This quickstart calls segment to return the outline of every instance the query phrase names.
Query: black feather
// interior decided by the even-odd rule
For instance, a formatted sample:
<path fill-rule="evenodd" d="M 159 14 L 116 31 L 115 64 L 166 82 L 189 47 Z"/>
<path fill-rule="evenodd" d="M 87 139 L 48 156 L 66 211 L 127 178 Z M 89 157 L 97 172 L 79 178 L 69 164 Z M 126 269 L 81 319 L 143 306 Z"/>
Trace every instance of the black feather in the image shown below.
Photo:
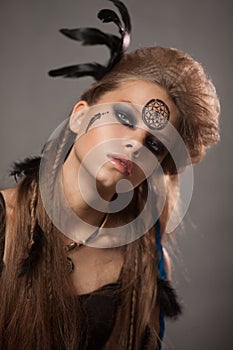
<path fill-rule="evenodd" d="M 61 29 L 60 32 L 64 35 L 71 39 L 78 41 L 81 41 L 83 46 L 90 45 L 105 45 L 111 50 L 119 48 L 120 40 L 117 36 L 111 34 L 107 34 L 98 29 L 94 28 L 78 28 L 76 29 Z"/>
<path fill-rule="evenodd" d="M 99 80 L 103 75 L 105 71 L 105 67 L 97 63 L 91 63 L 87 64 L 82 64 L 64 67 L 49 71 L 50 72 L 48 74 L 52 77 L 62 76 L 65 78 L 75 78 L 85 76 L 92 76 L 95 80 Z"/>
<path fill-rule="evenodd" d="M 125 5 L 121 1 L 115 0 L 109 0 L 118 8 L 122 18 L 122 21 L 119 17 L 113 10 L 103 9 L 98 14 L 98 18 L 105 23 L 113 22 L 118 26 L 120 33 L 120 37 L 110 34 L 104 33 L 100 30 L 95 28 L 61 29 L 60 32 L 64 35 L 73 40 L 82 42 L 82 45 L 106 45 L 110 50 L 110 57 L 108 62 L 105 66 L 94 62 L 92 63 L 82 64 L 62 67 L 57 69 L 50 70 L 48 74 L 52 77 L 62 76 L 66 78 L 78 78 L 84 76 L 91 76 L 98 81 L 116 65 L 120 60 L 125 50 L 129 47 L 130 41 L 131 24 L 129 14 Z"/>
<path fill-rule="evenodd" d="M 129 14 L 127 9 L 123 2 L 116 0 L 109 0 L 109 1 L 113 2 L 116 7 L 117 7 L 121 14 L 123 22 L 125 26 L 125 31 L 128 33 L 132 32 L 131 31 L 131 22 Z"/>
<path fill-rule="evenodd" d="M 36 265 L 39 261 L 42 256 L 42 251 L 45 240 L 44 234 L 41 228 L 38 223 L 37 221 L 36 223 L 33 236 L 34 243 L 29 250 L 28 255 L 21 263 L 20 266 L 20 271 L 18 275 L 18 277 L 22 277 L 31 273 Z"/>
<path fill-rule="evenodd" d="M 27 158 L 24 160 L 20 162 L 15 162 L 12 169 L 10 173 L 10 176 L 14 176 L 17 181 L 17 178 L 21 178 L 21 177 L 26 175 L 30 176 L 34 176 L 33 177 L 38 175 L 40 162 L 41 161 L 41 157 L 33 157 L 31 158 Z"/>
<path fill-rule="evenodd" d="M 118 15 L 112 10 L 106 9 L 102 9 L 98 14 L 98 18 L 104 23 L 114 22 L 119 28 L 120 29 L 120 33 L 122 33 L 124 32 L 124 28 L 122 23 Z"/>
<path fill-rule="evenodd" d="M 170 318 L 177 318 L 182 312 L 182 308 L 178 300 L 178 298 L 175 290 L 171 285 L 169 281 L 161 280 L 159 278 L 158 282 L 157 301 L 161 311 L 164 315 Z"/>
<path fill-rule="evenodd" d="M 121 1 L 115 0 L 108 0 L 112 2 L 113 2 L 115 6 L 119 9 L 124 25 L 124 27 L 122 23 L 122 22 L 117 14 L 112 10 L 105 9 L 101 10 L 98 14 L 98 18 L 105 23 L 114 22 L 118 27 L 121 35 L 121 39 L 122 45 L 121 50 L 119 50 L 119 56 L 115 60 L 111 60 L 111 66 L 119 61 L 120 56 L 124 53 L 122 52 L 127 50 L 130 44 L 130 40 L 131 24 L 130 17 L 128 11 L 126 7 Z"/>

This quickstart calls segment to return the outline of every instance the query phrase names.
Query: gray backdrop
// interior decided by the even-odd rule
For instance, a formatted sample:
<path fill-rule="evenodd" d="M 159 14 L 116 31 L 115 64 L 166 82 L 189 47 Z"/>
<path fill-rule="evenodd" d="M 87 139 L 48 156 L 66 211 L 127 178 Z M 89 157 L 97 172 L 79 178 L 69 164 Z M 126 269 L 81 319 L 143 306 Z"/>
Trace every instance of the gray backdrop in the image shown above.
<path fill-rule="evenodd" d="M 184 303 L 184 315 L 178 322 L 168 323 L 165 349 L 188 350 L 206 349 L 205 350 L 233 349 L 232 327 L 233 323 L 233 306 L 232 299 L 233 285 L 232 272 L 233 268 L 232 239 L 232 175 L 233 171 L 231 151 L 233 145 L 232 126 L 232 63 L 233 59 L 232 38 L 232 0 L 175 0 L 153 1 L 127 0 L 133 22 L 133 34 L 131 48 L 157 44 L 179 48 L 188 52 L 204 65 L 216 86 L 222 104 L 221 125 L 221 133 L 222 141 L 208 153 L 205 161 L 195 167 L 195 180 L 193 196 L 186 225 L 185 231 L 178 235 L 178 247 L 175 252 L 173 278 Z M 58 28 L 82 26 L 98 26 L 104 30 L 112 31 L 113 25 L 101 25 L 96 18 L 97 9 L 112 5 L 103 0 L 37 0 L 1 0 L 0 4 L 1 92 L 0 114 L 1 118 L 0 150 L 1 156 L 0 172 L 1 186 L 9 185 L 6 175 L 12 161 L 21 159 L 29 155 L 37 155 L 50 134 L 59 123 L 67 116 L 83 90 L 92 82 L 91 78 L 76 80 L 50 79 L 46 73 L 49 69 L 65 65 L 90 61 L 104 62 L 108 53 L 107 48 L 84 48 L 59 34 Z"/>

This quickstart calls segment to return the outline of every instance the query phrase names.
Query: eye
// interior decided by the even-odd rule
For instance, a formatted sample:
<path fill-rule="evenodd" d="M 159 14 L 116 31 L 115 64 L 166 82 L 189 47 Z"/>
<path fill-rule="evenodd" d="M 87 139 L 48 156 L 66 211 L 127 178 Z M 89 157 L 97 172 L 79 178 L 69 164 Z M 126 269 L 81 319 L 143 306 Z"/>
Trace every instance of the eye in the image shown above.
<path fill-rule="evenodd" d="M 149 149 L 156 155 L 160 156 L 164 154 L 166 150 L 166 148 L 160 141 L 155 138 L 148 138 L 146 141 L 146 145 L 148 148 Z"/>
<path fill-rule="evenodd" d="M 132 112 L 130 111 L 121 109 L 117 107 L 113 107 L 114 113 L 116 118 L 121 124 L 126 126 L 130 128 L 134 128 L 135 124 L 136 126 L 136 121 L 134 116 Z"/>

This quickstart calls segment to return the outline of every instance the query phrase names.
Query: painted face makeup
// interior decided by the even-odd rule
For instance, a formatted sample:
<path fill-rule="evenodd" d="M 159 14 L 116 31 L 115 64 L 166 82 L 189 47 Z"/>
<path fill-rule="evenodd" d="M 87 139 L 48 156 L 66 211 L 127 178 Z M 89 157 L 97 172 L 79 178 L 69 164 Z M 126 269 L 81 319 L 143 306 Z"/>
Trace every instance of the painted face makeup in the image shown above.
<path fill-rule="evenodd" d="M 95 121 L 101 118 L 102 116 L 110 113 L 109 111 L 105 111 L 107 112 L 99 113 L 95 114 L 90 120 L 87 127 L 86 128 L 85 133 L 87 133 L 87 132 L 91 126 L 95 123 Z"/>
<path fill-rule="evenodd" d="M 85 134 L 91 129 L 102 126 L 112 124 L 120 124 L 131 129 L 141 128 L 149 131 L 144 144 L 155 156 L 162 156 L 166 151 L 166 147 L 163 141 L 163 135 L 159 133 L 166 127 L 169 129 L 168 124 L 170 113 L 168 106 L 162 100 L 156 99 L 151 99 L 143 106 L 136 105 L 126 102 L 118 102 L 110 104 L 105 104 L 92 106 L 85 120 L 85 124 L 78 136 L 79 138 L 83 133 Z"/>
<path fill-rule="evenodd" d="M 163 123 L 158 124 L 157 99 L 155 107 L 150 95 L 143 99 L 142 104 L 130 103 L 131 96 L 128 97 L 125 91 L 119 90 L 120 96 L 116 96 L 110 104 L 108 100 L 112 101 L 112 96 L 107 96 L 103 103 L 88 107 L 84 110 L 77 111 L 77 115 L 73 117 L 73 122 L 77 124 L 75 141 L 74 135 L 70 133 L 70 138 L 67 142 L 64 154 L 60 161 L 61 169 L 69 160 L 74 177 L 77 181 L 82 196 L 87 204 L 97 210 L 112 213 L 118 213 L 130 203 L 134 188 L 147 179 L 150 188 L 156 188 L 156 198 L 158 210 L 158 216 L 150 215 L 153 211 L 151 198 L 149 195 L 143 210 L 137 218 L 126 225 L 112 228 L 103 229 L 97 240 L 93 240 L 90 245 L 94 247 L 115 247 L 130 243 L 141 236 L 150 229 L 163 209 L 166 197 L 166 191 L 164 184 L 162 162 L 168 151 L 179 170 L 180 159 L 187 159 L 186 164 L 191 164 L 188 152 L 175 126 L 177 121 L 172 104 L 168 104 L 171 112 L 164 107 Z M 52 135 L 45 147 L 40 167 L 40 188 L 45 208 L 51 219 L 58 228 L 62 232 L 74 241 L 86 240 L 96 230 L 95 226 L 89 225 L 81 220 L 68 205 L 61 186 L 61 177 L 54 176 L 55 190 L 53 199 L 62 207 L 54 211 L 48 186 L 51 182 L 49 177 L 53 174 L 54 152 L 59 146 L 64 125 L 62 123 Z M 190 169 L 188 181 L 184 178 L 185 199 L 188 203 L 192 189 L 192 174 Z M 107 191 L 114 192 L 118 195 L 109 205 L 108 197 L 102 197 Z M 151 122 L 142 119 L 147 107 L 153 117 Z M 170 233 L 178 223 L 172 218 L 169 228 Z M 135 227 L 141 227 L 141 222 L 145 223 L 145 229 L 135 231 Z M 182 174 L 179 174 L 180 182 L 184 173 L 182 169 Z M 140 93 L 141 94 L 145 91 L 144 86 Z M 157 96 L 156 92 L 151 96 Z M 164 101 L 162 95 L 160 101 Z"/>
<path fill-rule="evenodd" d="M 141 116 L 143 123 L 151 130 L 160 130 L 166 127 L 169 120 L 170 112 L 168 107 L 165 102 L 159 99 L 152 99 L 146 103 L 146 104 L 142 109 Z M 116 103 L 111 106 L 117 121 L 118 121 L 122 124 L 131 128 L 135 127 L 140 125 L 139 115 L 135 116 L 135 112 L 131 106 L 126 103 Z M 94 123 L 97 125 L 96 121 L 100 120 L 105 115 L 111 116 L 111 111 L 108 110 L 104 112 L 99 112 L 94 115 L 90 120 L 86 128 L 85 133 L 87 132 Z M 112 118 L 108 118 L 108 120 L 110 123 Z"/>
<path fill-rule="evenodd" d="M 143 108 L 142 113 L 142 117 L 143 121 L 147 127 L 153 130 L 160 130 L 164 128 L 167 124 L 169 119 L 170 113 L 169 109 L 165 102 L 161 100 L 157 99 L 151 99 Z"/>

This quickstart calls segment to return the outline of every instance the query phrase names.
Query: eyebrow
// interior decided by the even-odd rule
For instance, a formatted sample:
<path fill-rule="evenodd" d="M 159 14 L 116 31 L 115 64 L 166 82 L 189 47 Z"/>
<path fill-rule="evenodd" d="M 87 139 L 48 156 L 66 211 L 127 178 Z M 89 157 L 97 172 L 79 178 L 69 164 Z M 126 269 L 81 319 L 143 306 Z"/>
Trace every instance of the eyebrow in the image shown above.
<path fill-rule="evenodd" d="M 129 100 L 122 100 L 119 102 L 124 102 L 130 104 L 132 108 L 132 110 L 133 108 L 135 112 L 139 114 L 140 114 L 141 117 L 141 111 L 138 110 L 135 106 L 133 102 Z"/>

